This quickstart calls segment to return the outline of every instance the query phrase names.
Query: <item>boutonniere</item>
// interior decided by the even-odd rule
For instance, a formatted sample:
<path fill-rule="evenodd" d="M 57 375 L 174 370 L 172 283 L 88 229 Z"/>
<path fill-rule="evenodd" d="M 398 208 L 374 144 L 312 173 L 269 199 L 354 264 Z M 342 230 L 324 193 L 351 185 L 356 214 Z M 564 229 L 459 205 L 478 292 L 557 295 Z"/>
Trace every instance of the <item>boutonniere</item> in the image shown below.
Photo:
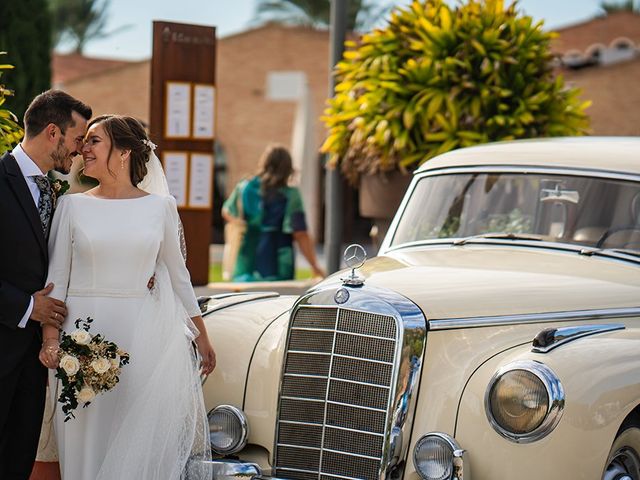
<path fill-rule="evenodd" d="M 70 185 L 68 181 L 60 179 L 55 179 L 51 181 L 51 185 L 53 194 L 54 206 L 57 198 L 63 195 L 70 187 Z"/>

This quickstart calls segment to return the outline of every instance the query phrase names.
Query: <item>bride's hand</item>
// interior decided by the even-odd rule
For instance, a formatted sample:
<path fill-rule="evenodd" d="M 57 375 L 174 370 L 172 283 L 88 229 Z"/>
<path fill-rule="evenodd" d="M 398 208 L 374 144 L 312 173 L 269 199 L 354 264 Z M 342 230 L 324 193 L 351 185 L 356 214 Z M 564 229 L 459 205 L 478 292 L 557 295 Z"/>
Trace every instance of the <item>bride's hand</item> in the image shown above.
<path fill-rule="evenodd" d="M 39 354 L 39 359 L 44 366 L 51 369 L 55 369 L 58 367 L 59 361 L 58 353 L 59 349 L 59 341 L 56 339 L 49 339 L 44 341 Z"/>
<path fill-rule="evenodd" d="M 209 375 L 215 369 L 216 363 L 216 357 L 215 352 L 209 340 L 206 336 L 200 335 L 195 341 L 199 353 L 201 357 L 201 373 L 204 375 Z"/>

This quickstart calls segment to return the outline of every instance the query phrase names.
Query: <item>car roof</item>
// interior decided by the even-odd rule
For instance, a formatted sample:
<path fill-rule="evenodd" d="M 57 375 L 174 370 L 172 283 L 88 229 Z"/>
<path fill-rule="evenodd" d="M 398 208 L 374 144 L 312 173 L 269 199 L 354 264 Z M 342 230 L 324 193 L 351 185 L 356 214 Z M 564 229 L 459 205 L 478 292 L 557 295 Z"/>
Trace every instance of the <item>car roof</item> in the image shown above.
<path fill-rule="evenodd" d="M 634 174 L 640 174 L 640 137 L 558 137 L 552 138 L 519 140 L 493 143 L 458 149 L 438 156 L 428 161 L 418 169 L 417 173 L 448 167 L 481 166 L 533 166 L 540 167 L 593 169 Z"/>

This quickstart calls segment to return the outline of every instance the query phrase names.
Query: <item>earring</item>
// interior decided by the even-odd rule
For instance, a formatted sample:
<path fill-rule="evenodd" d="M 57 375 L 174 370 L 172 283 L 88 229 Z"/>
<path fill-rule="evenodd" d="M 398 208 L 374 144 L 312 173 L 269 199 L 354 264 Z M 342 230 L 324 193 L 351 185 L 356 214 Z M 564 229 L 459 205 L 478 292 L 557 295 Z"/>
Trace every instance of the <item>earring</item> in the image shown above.
<path fill-rule="evenodd" d="M 124 164 L 125 160 L 124 161 L 124 156 L 121 156 L 121 167 L 122 171 L 124 168 Z"/>

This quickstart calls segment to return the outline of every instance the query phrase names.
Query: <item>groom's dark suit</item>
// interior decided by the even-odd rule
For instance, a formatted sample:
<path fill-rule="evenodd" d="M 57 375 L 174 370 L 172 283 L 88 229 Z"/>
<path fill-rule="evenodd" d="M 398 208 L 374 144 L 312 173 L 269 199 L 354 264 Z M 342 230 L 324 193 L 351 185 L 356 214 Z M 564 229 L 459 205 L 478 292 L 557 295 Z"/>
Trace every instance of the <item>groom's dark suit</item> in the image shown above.
<path fill-rule="evenodd" d="M 29 305 L 31 295 L 44 287 L 47 275 L 48 259 L 47 246 L 37 208 L 19 166 L 12 155 L 6 154 L 0 158 L 0 480 L 28 480 L 35 457 L 44 408 L 46 380 L 46 370 L 37 359 L 41 343 L 41 325 L 31 320 L 27 322 L 26 328 L 18 328 L 19 324 Z"/>

